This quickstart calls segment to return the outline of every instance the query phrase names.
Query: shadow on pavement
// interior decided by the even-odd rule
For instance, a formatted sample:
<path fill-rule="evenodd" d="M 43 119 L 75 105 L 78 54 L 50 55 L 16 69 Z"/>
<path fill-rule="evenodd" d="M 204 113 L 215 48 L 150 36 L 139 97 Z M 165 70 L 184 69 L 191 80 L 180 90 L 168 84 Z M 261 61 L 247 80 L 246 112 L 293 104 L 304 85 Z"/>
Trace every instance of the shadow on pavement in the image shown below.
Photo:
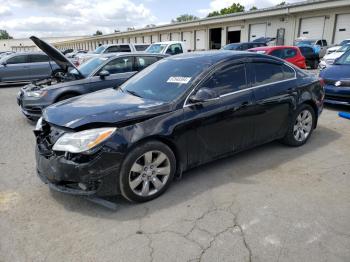
<path fill-rule="evenodd" d="M 160 197 L 152 201 L 141 204 L 129 203 L 119 196 L 114 199 L 118 206 L 117 211 L 109 210 L 106 208 L 90 202 L 83 198 L 74 196 L 66 195 L 52 191 L 51 194 L 57 202 L 64 206 L 67 210 L 84 214 L 88 216 L 92 216 L 123 221 L 154 212 L 162 209 L 166 209 L 172 206 L 178 205 L 189 200 L 197 195 L 202 194 L 212 189 L 228 183 L 247 184 L 257 183 L 250 177 L 255 176 L 264 171 L 277 168 L 285 163 L 301 157 L 319 148 L 324 147 L 340 138 L 341 134 L 333 130 L 320 126 L 315 131 L 306 145 L 296 148 L 285 146 L 277 142 L 273 142 L 238 154 L 236 155 L 207 164 L 184 173 L 183 178 L 178 181 L 174 181 L 171 187 Z M 146 209 L 146 214 L 140 211 Z"/>

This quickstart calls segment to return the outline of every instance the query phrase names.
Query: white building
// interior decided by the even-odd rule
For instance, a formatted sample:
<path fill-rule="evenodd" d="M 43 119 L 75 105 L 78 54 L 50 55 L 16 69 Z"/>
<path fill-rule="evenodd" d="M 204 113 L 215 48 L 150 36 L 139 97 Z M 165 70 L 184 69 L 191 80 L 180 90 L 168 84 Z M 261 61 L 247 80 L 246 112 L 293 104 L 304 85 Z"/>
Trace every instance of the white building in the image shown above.
<path fill-rule="evenodd" d="M 13 51 L 22 52 L 31 51 L 35 51 L 39 50 L 35 44 L 28 38 L 20 38 L 18 39 L 10 39 L 0 40 L 0 51 Z M 73 37 L 49 37 L 43 38 L 46 42 L 52 43 L 60 41 L 67 41 L 74 40 L 85 37 L 87 36 L 79 36 L 81 37 L 75 36 L 71 36 Z"/>
<path fill-rule="evenodd" d="M 55 46 L 63 49 L 67 48 L 93 50 L 100 44 L 121 43 L 151 43 L 159 41 L 176 40 L 181 40 L 187 43 L 188 50 L 206 50 L 219 48 L 229 43 L 251 41 L 260 37 L 276 37 L 278 32 L 281 40 L 280 44 L 288 45 L 292 45 L 295 39 L 299 37 L 326 39 L 329 44 L 339 43 L 342 39 L 350 38 L 350 0 L 311 0 L 292 4 L 227 15 L 202 19 L 194 21 L 164 25 L 151 28 L 140 29 L 136 30 L 105 35 L 65 41 L 56 41 Z"/>

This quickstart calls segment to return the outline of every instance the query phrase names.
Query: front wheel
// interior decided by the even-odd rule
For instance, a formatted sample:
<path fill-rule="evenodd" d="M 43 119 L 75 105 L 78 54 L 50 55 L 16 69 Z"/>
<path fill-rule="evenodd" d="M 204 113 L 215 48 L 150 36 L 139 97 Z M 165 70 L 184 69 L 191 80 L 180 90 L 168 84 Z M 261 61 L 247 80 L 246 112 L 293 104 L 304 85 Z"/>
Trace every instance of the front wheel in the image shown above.
<path fill-rule="evenodd" d="M 173 179 L 176 168 L 176 162 L 174 154 L 169 147 L 162 143 L 157 141 L 151 141 L 140 145 L 130 152 L 125 159 L 120 174 L 120 187 L 122 195 L 128 200 L 138 202 L 143 202 L 151 200 L 162 194 L 168 187 Z"/>
<path fill-rule="evenodd" d="M 282 141 L 286 144 L 292 146 L 300 146 L 306 143 L 313 131 L 315 124 L 316 118 L 315 113 L 313 109 L 310 105 L 304 104 L 293 114 L 292 120 L 289 125 L 288 130 L 285 136 Z"/>

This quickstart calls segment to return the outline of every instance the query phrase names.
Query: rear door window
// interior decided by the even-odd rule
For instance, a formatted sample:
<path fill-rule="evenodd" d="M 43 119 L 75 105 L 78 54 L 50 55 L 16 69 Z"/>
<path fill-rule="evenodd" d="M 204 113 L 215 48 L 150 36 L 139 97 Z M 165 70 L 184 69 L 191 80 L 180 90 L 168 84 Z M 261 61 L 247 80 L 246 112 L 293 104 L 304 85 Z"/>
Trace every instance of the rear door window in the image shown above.
<path fill-rule="evenodd" d="M 285 59 L 295 57 L 297 53 L 297 51 L 295 49 L 291 48 L 285 48 L 284 51 L 284 57 Z"/>
<path fill-rule="evenodd" d="M 29 61 L 32 63 L 44 62 L 48 62 L 50 60 L 48 56 L 43 54 L 38 54 L 36 55 L 29 55 Z"/>
<path fill-rule="evenodd" d="M 135 58 L 135 69 L 136 71 L 140 71 L 152 64 L 158 61 L 158 57 L 144 56 L 138 56 L 136 57 Z"/>
<path fill-rule="evenodd" d="M 276 49 L 278 50 L 273 50 L 270 54 L 270 55 L 283 59 L 284 57 L 283 50 L 281 49 Z"/>
<path fill-rule="evenodd" d="M 107 71 L 111 74 L 124 73 L 133 71 L 133 57 L 120 57 L 122 58 L 117 58 L 112 60 L 102 67 L 97 74 L 98 74 L 102 71 Z"/>
<path fill-rule="evenodd" d="M 284 78 L 285 80 L 290 79 L 296 78 L 295 77 L 295 72 L 291 67 L 286 65 L 282 65 L 283 75 L 284 73 Z"/>
<path fill-rule="evenodd" d="M 167 54 L 174 55 L 178 54 L 183 53 L 183 52 L 181 44 L 173 44 L 169 46 L 166 52 Z"/>
<path fill-rule="evenodd" d="M 202 84 L 202 87 L 210 88 L 214 90 L 219 96 L 223 95 L 244 89 L 247 87 L 246 75 L 246 71 L 245 64 L 235 64 L 237 65 L 232 65 L 224 67 L 215 73 L 207 80 Z"/>
<path fill-rule="evenodd" d="M 252 85 L 255 86 L 270 84 L 280 81 L 284 80 L 284 73 L 282 67 L 282 65 L 273 63 L 263 62 L 255 62 L 251 64 L 253 74 Z"/>
<path fill-rule="evenodd" d="M 6 63 L 9 64 L 15 64 L 28 63 L 28 55 L 19 55 L 12 57 L 7 60 Z"/>

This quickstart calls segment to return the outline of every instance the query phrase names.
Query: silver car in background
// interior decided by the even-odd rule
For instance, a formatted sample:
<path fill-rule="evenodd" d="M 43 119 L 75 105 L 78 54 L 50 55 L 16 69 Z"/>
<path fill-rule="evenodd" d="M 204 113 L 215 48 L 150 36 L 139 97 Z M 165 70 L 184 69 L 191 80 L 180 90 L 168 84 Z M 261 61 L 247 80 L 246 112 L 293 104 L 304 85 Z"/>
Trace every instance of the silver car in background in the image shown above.
<path fill-rule="evenodd" d="M 31 82 L 31 81 L 46 78 L 58 74 L 62 71 L 58 65 L 49 58 L 46 54 L 39 52 L 28 52 L 24 53 L 16 53 L 5 56 L 0 59 L 0 86 L 14 84 L 19 84 Z"/>

